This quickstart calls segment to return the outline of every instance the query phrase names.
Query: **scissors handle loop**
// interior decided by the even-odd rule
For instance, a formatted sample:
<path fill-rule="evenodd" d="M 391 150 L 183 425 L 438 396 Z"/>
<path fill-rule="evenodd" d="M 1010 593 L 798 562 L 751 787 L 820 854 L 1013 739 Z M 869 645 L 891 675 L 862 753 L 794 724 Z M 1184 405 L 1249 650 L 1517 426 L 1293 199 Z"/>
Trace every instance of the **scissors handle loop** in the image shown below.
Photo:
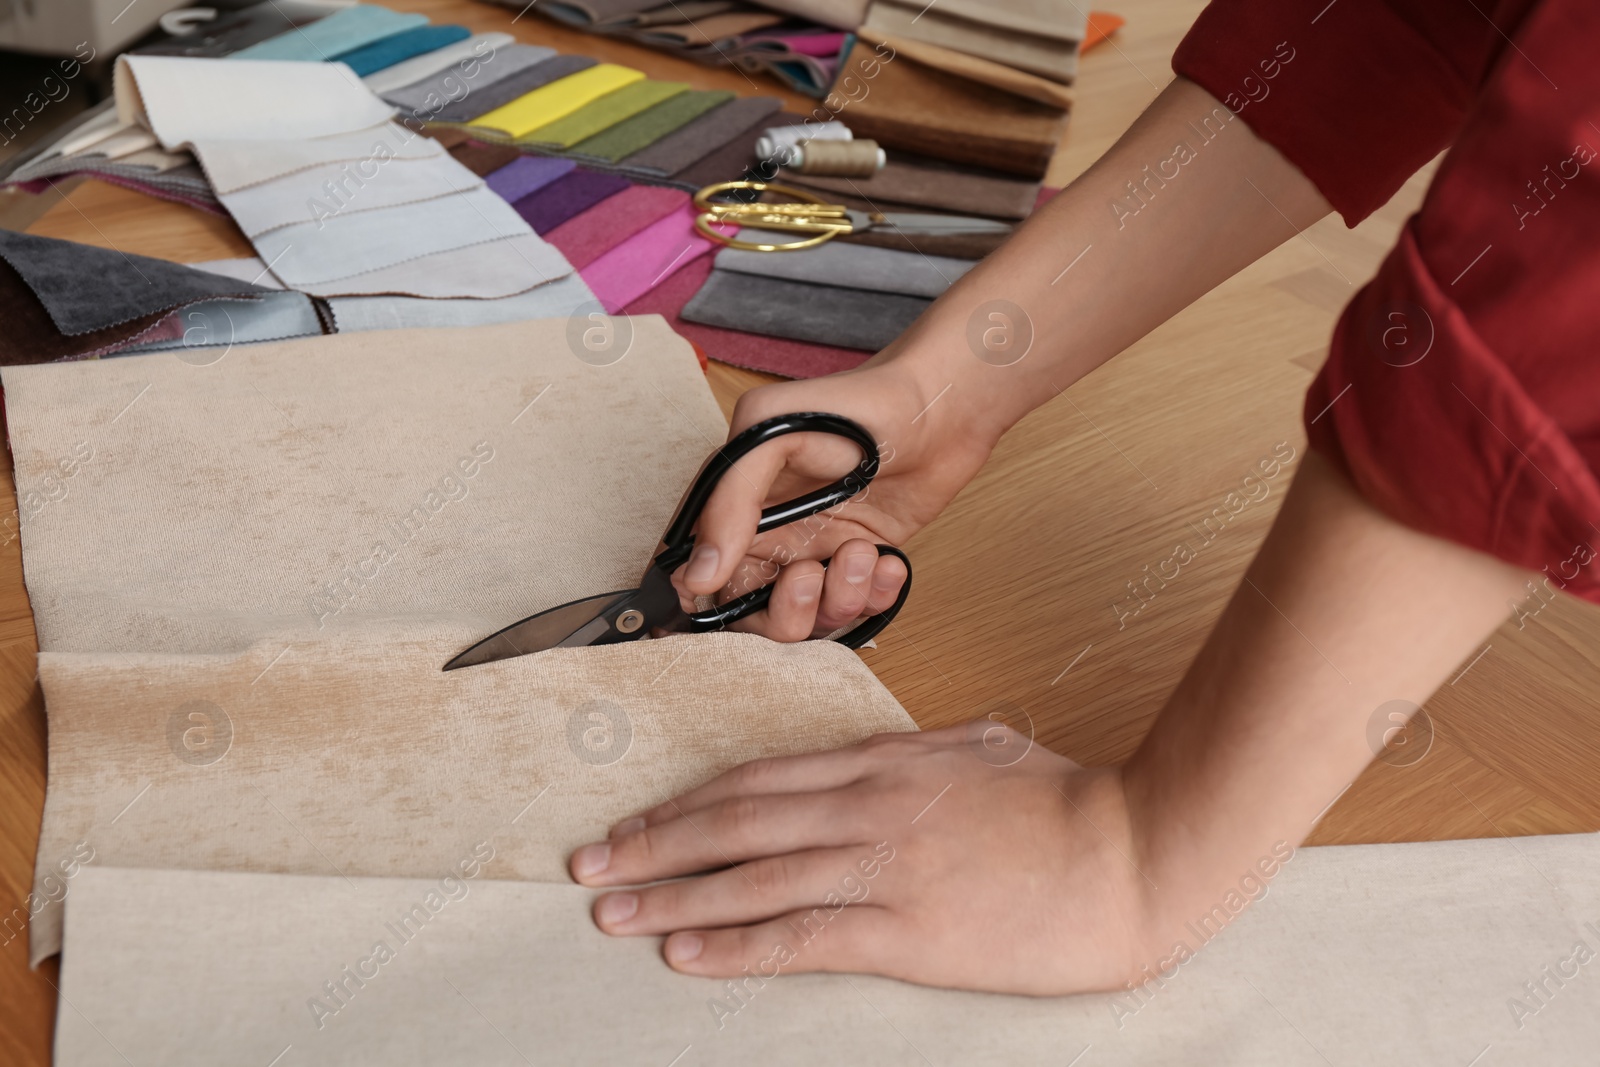
<path fill-rule="evenodd" d="M 775 252 L 800 250 L 817 246 L 837 236 L 854 232 L 854 226 L 848 208 L 828 202 L 802 190 L 781 184 L 749 181 L 728 181 L 705 187 L 694 196 L 693 204 L 700 213 L 695 219 L 694 227 L 702 236 L 729 247 L 748 251 Z M 743 227 L 814 235 L 794 243 L 774 243 L 744 240 L 716 230 L 716 225 L 738 225 Z M 717 194 L 743 190 L 758 192 L 769 191 L 795 198 L 800 202 L 778 203 L 723 202 L 711 199 Z"/>

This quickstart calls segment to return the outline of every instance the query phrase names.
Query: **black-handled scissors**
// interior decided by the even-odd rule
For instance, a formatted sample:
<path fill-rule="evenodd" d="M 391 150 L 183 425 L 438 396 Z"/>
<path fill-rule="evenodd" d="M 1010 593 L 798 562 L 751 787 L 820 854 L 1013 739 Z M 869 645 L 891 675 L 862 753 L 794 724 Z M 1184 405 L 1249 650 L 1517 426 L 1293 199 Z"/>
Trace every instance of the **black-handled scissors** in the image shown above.
<path fill-rule="evenodd" d="M 794 432 L 820 432 L 846 438 L 862 449 L 862 460 L 839 481 L 763 510 L 757 528 L 758 534 L 798 521 L 846 502 L 861 493 L 879 472 L 879 451 L 869 432 L 848 418 L 827 413 L 796 413 L 769 418 L 744 430 L 711 455 L 688 490 L 638 588 L 606 593 L 555 607 L 508 626 L 461 652 L 444 667 L 444 671 L 543 651 L 550 648 L 608 644 L 642 638 L 653 632 L 705 632 L 719 630 L 764 608 L 772 594 L 769 585 L 703 612 L 685 613 L 670 577 L 690 556 L 694 546 L 693 529 L 717 484 L 739 459 L 766 442 Z M 856 649 L 882 631 L 898 613 L 907 598 L 911 582 L 909 559 L 897 547 L 877 545 L 879 555 L 894 555 L 907 565 L 907 577 L 896 600 L 887 610 L 865 619 L 837 638 L 840 643 Z"/>

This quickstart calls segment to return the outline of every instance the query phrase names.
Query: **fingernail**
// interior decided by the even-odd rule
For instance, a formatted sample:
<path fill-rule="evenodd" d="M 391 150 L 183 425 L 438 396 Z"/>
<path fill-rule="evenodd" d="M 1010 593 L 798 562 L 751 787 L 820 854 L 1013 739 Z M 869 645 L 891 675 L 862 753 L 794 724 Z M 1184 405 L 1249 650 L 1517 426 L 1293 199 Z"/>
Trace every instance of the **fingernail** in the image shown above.
<path fill-rule="evenodd" d="M 853 583 L 859 583 L 865 580 L 872 572 L 876 564 L 876 557 L 862 554 L 850 557 L 846 565 L 846 577 Z"/>
<path fill-rule="evenodd" d="M 618 823 L 610 833 L 613 838 L 625 836 L 643 831 L 646 827 L 646 823 L 643 817 L 631 817 Z"/>
<path fill-rule="evenodd" d="M 823 576 L 819 575 L 799 578 L 794 584 L 794 601 L 800 605 L 808 605 L 815 602 L 818 598 L 823 585 Z"/>
<path fill-rule="evenodd" d="M 703 939 L 698 934 L 677 934 L 668 938 L 664 951 L 669 963 L 685 963 L 693 960 L 699 956 L 703 948 Z"/>
<path fill-rule="evenodd" d="M 715 578 L 719 555 L 717 548 L 711 545 L 699 545 L 694 550 L 686 570 L 686 580 L 693 582 L 705 582 Z"/>
<path fill-rule="evenodd" d="M 578 850 L 574 857 L 573 868 L 577 878 L 590 877 L 605 871 L 609 865 L 612 850 L 610 843 L 598 843 L 584 846 Z"/>
<path fill-rule="evenodd" d="M 614 925 L 623 923 L 632 918 L 638 911 L 639 901 L 638 895 L 631 893 L 617 893 L 602 897 L 597 906 L 597 919 L 603 925 Z"/>

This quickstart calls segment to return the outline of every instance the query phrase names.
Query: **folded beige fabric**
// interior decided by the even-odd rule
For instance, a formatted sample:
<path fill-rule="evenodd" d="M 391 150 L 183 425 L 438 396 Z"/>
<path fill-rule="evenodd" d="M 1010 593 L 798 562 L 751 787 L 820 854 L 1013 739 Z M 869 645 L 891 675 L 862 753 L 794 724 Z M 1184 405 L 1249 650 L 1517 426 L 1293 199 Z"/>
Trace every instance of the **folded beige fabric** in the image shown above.
<path fill-rule="evenodd" d="M 493 840 L 499 857 L 485 876 L 570 884 L 565 859 L 577 845 L 603 838 L 610 823 L 669 798 L 747 759 L 839 747 L 878 732 L 915 729 L 910 719 L 852 650 L 827 642 L 780 645 L 752 635 L 708 634 L 550 652 L 444 673 L 443 662 L 488 631 L 473 623 L 432 624 L 413 618 L 379 622 L 312 642 L 271 639 L 234 657 L 41 653 L 41 677 L 50 718 L 49 785 L 39 853 L 37 893 L 45 900 L 62 861 L 91 848 L 98 865 L 429 878 L 445 871 L 483 840 Z M 430 546 L 426 554 L 469 584 L 515 581 L 528 573 L 475 573 L 471 531 L 479 520 L 463 513 L 458 535 Z M 53 904 L 32 920 L 32 953 L 36 962 L 58 948 L 59 907 Z"/>
<path fill-rule="evenodd" d="M 21 534 L 26 579 L 44 652 L 238 653 L 265 639 L 309 640 L 337 627 L 361 629 L 395 620 L 438 619 L 484 633 L 545 607 L 636 583 L 684 487 L 727 429 L 691 348 L 656 316 L 601 322 L 559 319 L 466 329 L 382 331 L 235 348 L 201 368 L 170 355 L 2 371 L 18 490 L 59 480 L 59 460 L 93 451 L 68 484 L 69 496 L 24 518 Z"/>
<path fill-rule="evenodd" d="M 1079 45 L 1087 28 L 1085 9 L 1053 0 L 942 0 L 934 5 L 921 0 L 875 0 L 867 15 L 865 25 L 876 32 L 898 35 L 960 51 L 1064 83 L 1071 83 L 1075 77 Z"/>
<path fill-rule="evenodd" d="M 101 869 L 99 859 L 80 869 L 67 897 L 66 943 L 56 1050 L 57 1067 L 250 1063 L 386 1065 L 465 1064 L 815 1065 L 820 1064 L 1164 1067 L 1185 1063 L 1254 1067 L 1548 1065 L 1590 1063 L 1600 1027 L 1590 972 L 1600 951 L 1600 842 L 1592 835 L 1299 850 L 1266 896 L 1215 942 L 1192 936 L 1193 957 L 1134 993 L 1042 999 L 958 993 L 854 976 L 750 976 L 732 982 L 680 977 L 661 963 L 655 938 L 607 938 L 588 919 L 590 892 L 574 886 L 494 881 L 507 837 L 489 826 L 423 879 L 411 881 Z M 830 937 L 824 908 L 810 936 Z M 809 943 L 798 931 L 789 950 L 801 956 Z M 903 849 L 890 863 L 914 862 Z"/>

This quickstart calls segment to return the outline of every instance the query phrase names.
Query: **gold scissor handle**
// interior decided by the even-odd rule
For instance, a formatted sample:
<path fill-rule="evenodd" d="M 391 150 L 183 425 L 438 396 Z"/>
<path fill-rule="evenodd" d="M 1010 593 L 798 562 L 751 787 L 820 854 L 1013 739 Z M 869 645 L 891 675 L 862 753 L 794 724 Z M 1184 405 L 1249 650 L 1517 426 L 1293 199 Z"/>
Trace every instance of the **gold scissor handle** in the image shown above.
<path fill-rule="evenodd" d="M 847 207 L 829 203 L 801 190 L 779 184 L 747 181 L 730 181 L 710 185 L 698 191 L 693 199 L 694 207 L 701 212 L 694 220 L 694 230 L 709 239 L 735 249 L 765 252 L 800 250 L 817 246 L 841 234 L 851 233 L 854 229 Z M 713 228 L 718 224 L 800 233 L 809 233 L 815 236 L 793 243 L 776 244 L 743 240 L 726 235 Z M 769 191 L 797 198 L 800 202 L 771 204 L 715 202 L 710 198 L 720 193 L 736 190 Z"/>

